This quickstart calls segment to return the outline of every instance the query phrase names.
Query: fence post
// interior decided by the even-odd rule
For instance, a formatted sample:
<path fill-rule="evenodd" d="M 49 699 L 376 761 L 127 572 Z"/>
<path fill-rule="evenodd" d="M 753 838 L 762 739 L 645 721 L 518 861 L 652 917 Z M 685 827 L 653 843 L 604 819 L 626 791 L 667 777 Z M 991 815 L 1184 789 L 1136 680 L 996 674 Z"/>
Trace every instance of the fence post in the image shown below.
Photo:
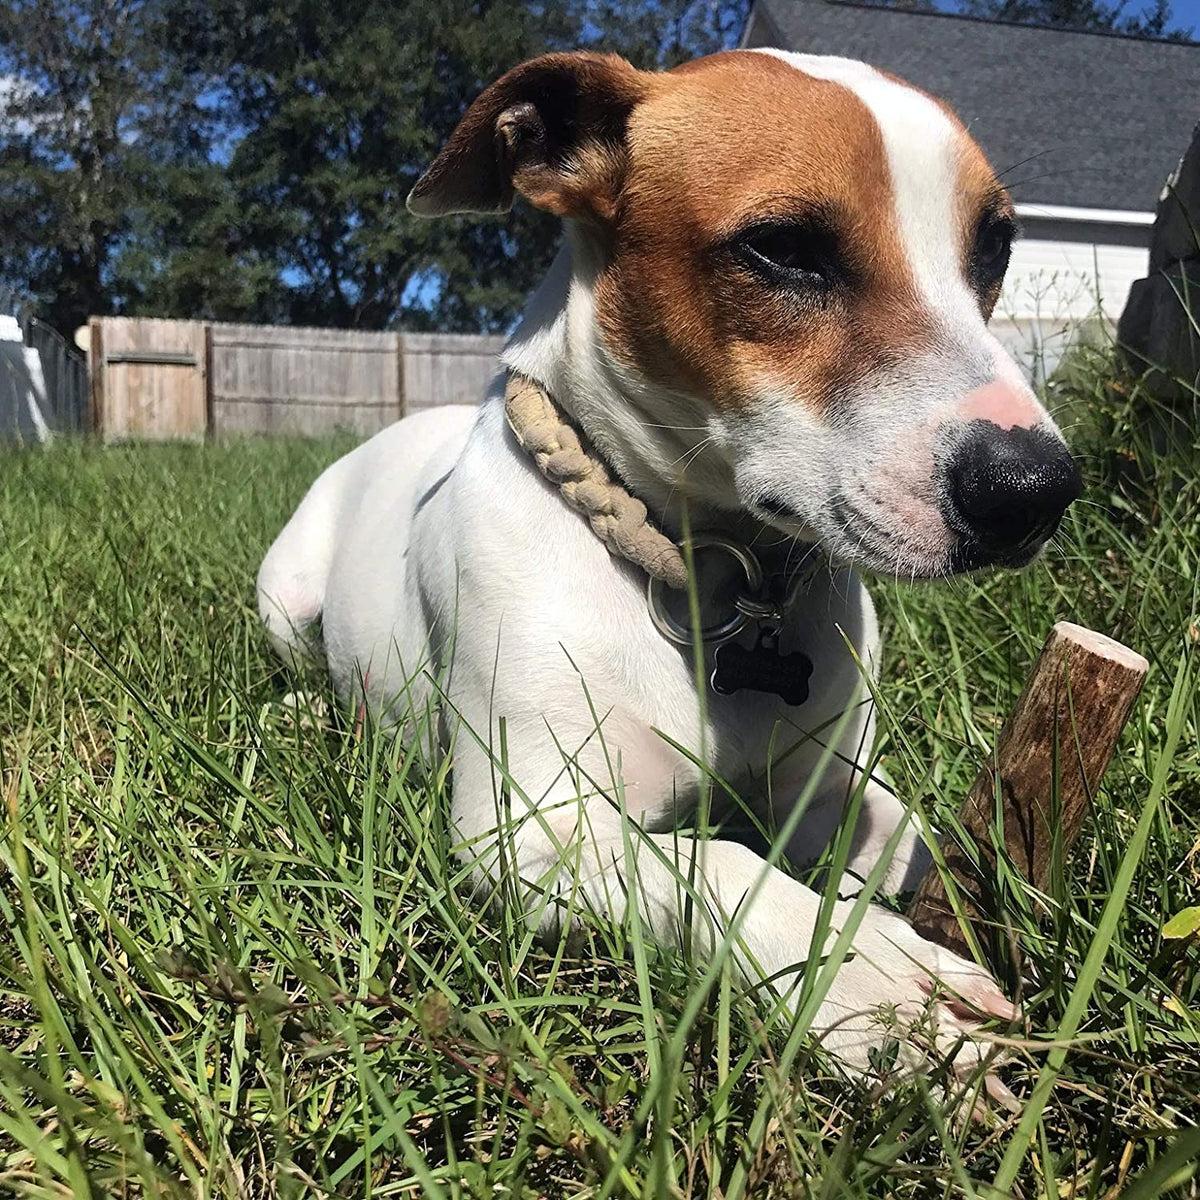
<path fill-rule="evenodd" d="M 398 387 L 397 391 L 398 401 L 398 415 L 401 420 L 407 415 L 407 408 L 405 384 L 405 338 L 402 332 L 396 332 L 397 348 Z"/>
<path fill-rule="evenodd" d="M 92 435 L 103 439 L 105 420 L 105 405 L 104 382 L 105 358 L 103 339 L 103 317 L 89 317 L 90 342 L 88 358 L 88 364 L 90 391 L 90 403 L 89 422 Z"/>
<path fill-rule="evenodd" d="M 202 367 L 205 410 L 205 438 L 210 441 L 214 439 L 216 433 L 214 415 L 213 374 L 213 323 L 207 320 L 204 325 L 203 334 L 204 350 Z"/>

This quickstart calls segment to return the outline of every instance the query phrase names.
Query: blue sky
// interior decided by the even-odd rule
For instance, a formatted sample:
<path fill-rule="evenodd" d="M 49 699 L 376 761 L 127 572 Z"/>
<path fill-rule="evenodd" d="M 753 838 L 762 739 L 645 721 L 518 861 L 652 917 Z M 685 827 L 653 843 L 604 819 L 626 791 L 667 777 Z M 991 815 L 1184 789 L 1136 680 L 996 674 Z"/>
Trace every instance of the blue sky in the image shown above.
<path fill-rule="evenodd" d="M 1171 26 L 1191 27 L 1193 39 L 1200 40 L 1200 0 L 1169 0 L 1172 16 Z M 1124 12 L 1131 15 L 1152 6 L 1144 0 L 1126 0 Z"/>
<path fill-rule="evenodd" d="M 1184 26 L 1191 26 L 1193 30 L 1193 36 L 1200 38 L 1200 0 L 1173 0 L 1172 7 L 1174 15 L 1178 24 Z"/>

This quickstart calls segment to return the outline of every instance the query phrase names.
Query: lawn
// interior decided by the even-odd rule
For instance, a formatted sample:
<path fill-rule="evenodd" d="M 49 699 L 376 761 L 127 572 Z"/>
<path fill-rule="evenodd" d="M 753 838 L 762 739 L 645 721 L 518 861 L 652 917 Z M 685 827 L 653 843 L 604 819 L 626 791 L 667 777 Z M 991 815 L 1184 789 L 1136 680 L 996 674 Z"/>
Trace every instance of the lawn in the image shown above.
<path fill-rule="evenodd" d="M 76 443 L 0 454 L 0 768 L 0 1195 L 693 1196 L 1196 1197 L 1200 1128 L 1200 977 L 1197 940 L 1175 916 L 1200 901 L 1199 617 L 1200 450 L 1142 429 L 1096 359 L 1056 394 L 1088 474 L 1089 489 L 1046 556 L 1026 572 L 917 587 L 876 583 L 887 634 L 879 749 L 900 792 L 946 820 L 970 785 L 1051 623 L 1066 617 L 1113 635 L 1148 656 L 1152 672 L 1085 833 L 1043 897 L 1012 887 L 1009 916 L 1029 958 L 1022 994 L 1026 1023 L 1004 1077 L 1025 1108 L 968 1122 L 935 1087 L 852 1084 L 725 968 L 646 948 L 636 927 L 592 923 L 577 936 L 547 947 L 477 896 L 450 849 L 447 761 L 422 742 L 406 750 L 327 710 L 317 683 L 299 699 L 269 654 L 253 606 L 253 576 L 262 553 L 318 470 L 350 444 L 250 441 L 225 446 L 108 448 Z"/>

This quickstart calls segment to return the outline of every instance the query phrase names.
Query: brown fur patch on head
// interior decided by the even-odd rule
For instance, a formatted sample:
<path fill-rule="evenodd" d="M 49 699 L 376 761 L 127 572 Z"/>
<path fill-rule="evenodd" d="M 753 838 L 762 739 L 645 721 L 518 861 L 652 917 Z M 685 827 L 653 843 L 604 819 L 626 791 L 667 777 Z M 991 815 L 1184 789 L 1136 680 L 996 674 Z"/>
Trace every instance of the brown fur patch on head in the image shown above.
<path fill-rule="evenodd" d="M 895 219 L 885 146 L 873 116 L 851 90 L 837 83 L 814 78 L 768 55 L 736 50 L 697 61 L 671 73 L 630 115 L 626 174 L 611 239 L 612 252 L 596 283 L 597 315 L 607 346 L 616 357 L 652 380 L 687 388 L 720 408 L 735 409 L 766 389 L 782 390 L 821 411 L 870 371 L 900 360 L 933 334 L 910 271 Z M 831 282 L 825 293 L 808 294 L 767 282 L 736 253 L 735 235 L 767 220 L 818 227 L 829 244 Z"/>

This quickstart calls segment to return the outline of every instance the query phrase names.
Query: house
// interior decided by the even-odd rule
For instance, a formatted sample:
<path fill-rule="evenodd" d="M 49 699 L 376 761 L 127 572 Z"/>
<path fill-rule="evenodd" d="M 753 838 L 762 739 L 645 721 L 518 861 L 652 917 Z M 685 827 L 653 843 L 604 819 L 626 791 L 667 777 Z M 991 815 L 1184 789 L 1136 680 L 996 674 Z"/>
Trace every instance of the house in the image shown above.
<path fill-rule="evenodd" d="M 992 326 L 1032 366 L 1047 369 L 1059 358 L 1068 332 L 1101 317 L 1111 329 L 1121 312 L 1133 281 L 1147 274 L 1149 237 L 1157 200 L 1200 118 L 1200 44 L 1153 41 L 1108 33 L 1028 26 L 943 13 L 881 7 L 838 0 L 755 0 L 743 38 L 743 47 L 770 47 L 862 59 L 947 100 L 964 120 L 1013 194 L 1023 231 Z"/>

